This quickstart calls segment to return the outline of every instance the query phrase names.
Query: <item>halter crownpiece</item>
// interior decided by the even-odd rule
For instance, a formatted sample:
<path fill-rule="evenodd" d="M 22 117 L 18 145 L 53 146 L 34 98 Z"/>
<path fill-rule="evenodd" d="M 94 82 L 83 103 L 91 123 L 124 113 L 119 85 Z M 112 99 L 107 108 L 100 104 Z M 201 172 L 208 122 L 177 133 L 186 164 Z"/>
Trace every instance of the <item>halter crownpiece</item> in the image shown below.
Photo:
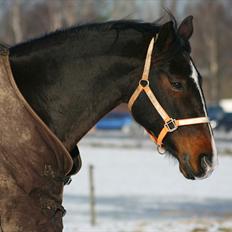
<path fill-rule="evenodd" d="M 136 89 L 132 95 L 128 103 L 128 107 L 131 112 L 132 108 L 135 102 L 139 96 L 142 92 L 145 92 L 148 97 L 153 105 L 154 107 L 160 115 L 164 122 L 164 125 L 158 136 L 159 137 L 154 136 L 151 132 L 147 130 L 147 131 L 150 136 L 150 137 L 157 145 L 158 152 L 162 154 L 166 151 L 165 150 L 163 146 L 163 141 L 168 132 L 169 133 L 173 132 L 178 129 L 179 126 L 183 126 L 192 125 L 196 124 L 209 123 L 209 121 L 208 117 L 200 117 L 184 119 L 174 119 L 170 117 L 160 104 L 159 102 L 152 91 L 149 85 L 149 79 L 148 81 L 149 76 L 151 61 L 152 53 L 154 45 L 154 42 L 157 41 L 158 35 L 157 33 L 156 39 L 152 38 L 149 45 L 147 52 L 144 68 L 142 76 Z"/>

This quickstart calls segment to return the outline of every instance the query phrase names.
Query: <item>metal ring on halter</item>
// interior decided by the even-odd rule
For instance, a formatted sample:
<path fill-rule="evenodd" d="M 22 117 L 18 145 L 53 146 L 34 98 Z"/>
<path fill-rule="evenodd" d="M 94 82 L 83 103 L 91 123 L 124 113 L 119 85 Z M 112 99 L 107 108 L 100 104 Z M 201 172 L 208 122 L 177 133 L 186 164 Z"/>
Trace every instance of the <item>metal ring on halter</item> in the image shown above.
<path fill-rule="evenodd" d="M 157 151 L 160 152 L 158 153 L 162 155 L 166 153 L 166 149 L 161 145 L 157 145 Z"/>
<path fill-rule="evenodd" d="M 143 87 L 143 88 L 147 86 L 149 86 L 149 80 L 145 80 L 143 79 L 139 81 L 139 85 Z"/>

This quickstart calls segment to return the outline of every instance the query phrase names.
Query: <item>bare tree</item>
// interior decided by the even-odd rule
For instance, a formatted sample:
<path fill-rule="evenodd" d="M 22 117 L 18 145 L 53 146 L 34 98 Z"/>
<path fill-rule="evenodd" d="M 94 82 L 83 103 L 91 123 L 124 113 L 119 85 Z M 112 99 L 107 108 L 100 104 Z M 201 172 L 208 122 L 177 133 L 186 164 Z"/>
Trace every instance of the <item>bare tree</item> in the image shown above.
<path fill-rule="evenodd" d="M 112 9 L 111 16 L 113 19 L 121 19 L 134 14 L 136 13 L 136 9 L 135 5 L 136 1 L 130 1 L 120 0 L 116 0 L 118 1 L 113 1 L 113 5 Z"/>
<path fill-rule="evenodd" d="M 12 30 L 15 44 L 16 43 L 22 41 L 23 37 L 23 33 L 21 21 L 21 7 L 20 0 L 11 0 L 11 4 L 10 8 L 11 14 L 11 20 Z"/>
<path fill-rule="evenodd" d="M 159 16 L 162 17 L 164 8 L 166 7 L 166 0 L 160 0 L 160 11 Z"/>
<path fill-rule="evenodd" d="M 50 19 L 48 23 L 50 24 L 50 28 L 51 30 L 55 30 L 62 27 L 62 22 L 63 24 L 62 17 L 62 13 L 61 15 L 62 9 L 62 0 L 48 0 L 47 2 L 47 6 L 49 11 L 49 15 Z"/>
<path fill-rule="evenodd" d="M 176 0 L 172 0 L 170 7 L 172 13 L 175 17 L 177 14 L 177 7 L 178 1 Z"/>
<path fill-rule="evenodd" d="M 207 96 L 208 100 L 212 103 L 218 103 L 224 93 L 224 84 L 221 83 L 225 80 L 221 77 L 226 75 L 225 74 L 227 67 L 226 63 L 228 59 L 227 55 L 231 57 L 231 50 L 229 51 L 231 36 L 230 37 L 228 28 L 232 28 L 231 27 L 231 19 L 226 12 L 227 5 L 220 1 L 214 1 L 207 0 L 199 2 L 195 7 L 191 6 L 191 12 L 195 17 L 195 33 L 193 39 L 193 55 L 200 66 L 205 70 L 204 74 L 208 77 L 208 83 L 209 87 L 207 89 L 209 92 Z M 229 24 L 227 29 L 224 25 Z M 228 31 L 226 35 L 226 31 Z"/>
<path fill-rule="evenodd" d="M 77 13 L 78 1 L 70 0 L 65 0 L 67 1 L 62 1 L 62 14 L 63 22 L 64 26 L 68 26 L 73 25 L 77 22 Z"/>

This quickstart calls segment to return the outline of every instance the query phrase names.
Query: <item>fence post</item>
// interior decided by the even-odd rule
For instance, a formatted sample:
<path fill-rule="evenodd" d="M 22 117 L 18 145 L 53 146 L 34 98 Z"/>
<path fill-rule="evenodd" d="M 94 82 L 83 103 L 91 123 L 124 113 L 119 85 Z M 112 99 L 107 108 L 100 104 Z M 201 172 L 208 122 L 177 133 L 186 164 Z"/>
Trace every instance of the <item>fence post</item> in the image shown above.
<path fill-rule="evenodd" d="M 89 178 L 90 194 L 90 215 L 91 219 L 90 221 L 92 226 L 94 226 L 96 223 L 96 219 L 95 202 L 95 196 L 94 179 L 94 167 L 93 165 L 89 165 Z"/>

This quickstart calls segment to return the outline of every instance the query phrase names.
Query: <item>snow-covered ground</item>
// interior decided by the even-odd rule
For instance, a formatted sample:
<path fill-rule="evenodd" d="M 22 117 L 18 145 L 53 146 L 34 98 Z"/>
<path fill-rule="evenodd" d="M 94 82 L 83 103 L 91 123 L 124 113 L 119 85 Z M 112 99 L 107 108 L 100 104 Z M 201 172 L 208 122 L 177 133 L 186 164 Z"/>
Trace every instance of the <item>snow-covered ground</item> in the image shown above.
<path fill-rule="evenodd" d="M 125 132 L 121 131 L 107 131 L 107 132 L 103 130 L 92 131 L 88 134 L 85 136 L 83 140 L 81 140 L 81 144 L 86 145 L 98 146 L 105 147 L 119 147 L 132 148 L 136 146 L 137 147 L 148 149 L 153 149 L 154 145 L 150 140 L 148 135 L 141 127 L 137 125 L 137 126 L 134 130 L 134 131 Z M 216 130 L 215 132 L 214 130 L 214 135 L 218 152 L 221 154 L 232 154 L 232 147 L 231 143 L 232 139 L 232 129 L 230 132 L 220 131 Z"/>
<path fill-rule="evenodd" d="M 219 165 L 213 173 L 208 179 L 199 181 L 192 181 L 185 179 L 179 171 L 178 165 L 172 158 L 159 155 L 155 149 L 147 148 L 139 148 L 99 147 L 87 146 L 85 142 L 79 145 L 83 162 L 82 169 L 78 175 L 74 177 L 70 185 L 65 187 L 64 203 L 67 213 L 64 219 L 64 232 L 167 232 L 189 232 L 214 232 L 218 231 L 232 232 L 232 157 L 228 156 L 219 156 Z M 92 227 L 90 224 L 88 168 L 90 164 L 94 165 L 94 175 L 96 198 L 97 226 Z"/>

